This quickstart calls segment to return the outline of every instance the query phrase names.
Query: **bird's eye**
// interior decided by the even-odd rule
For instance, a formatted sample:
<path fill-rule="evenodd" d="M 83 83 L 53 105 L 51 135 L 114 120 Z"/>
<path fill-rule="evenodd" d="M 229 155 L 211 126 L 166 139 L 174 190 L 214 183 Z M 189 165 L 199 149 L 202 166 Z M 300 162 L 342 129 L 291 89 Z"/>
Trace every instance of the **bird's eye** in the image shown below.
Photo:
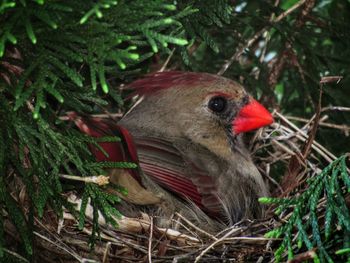
<path fill-rule="evenodd" d="M 227 102 L 226 98 L 219 96 L 215 97 L 214 97 L 209 100 L 208 107 L 209 109 L 217 113 L 221 113 L 222 112 L 226 109 L 227 103 Z"/>

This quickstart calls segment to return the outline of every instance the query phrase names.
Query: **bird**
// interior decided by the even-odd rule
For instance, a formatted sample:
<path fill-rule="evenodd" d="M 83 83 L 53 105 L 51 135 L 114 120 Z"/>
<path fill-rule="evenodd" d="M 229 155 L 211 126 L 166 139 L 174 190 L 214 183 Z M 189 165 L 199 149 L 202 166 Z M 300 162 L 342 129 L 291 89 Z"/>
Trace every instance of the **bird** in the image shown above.
<path fill-rule="evenodd" d="M 123 198 L 128 202 L 139 206 L 152 207 L 160 214 L 168 216 L 175 212 L 181 212 L 200 224 L 206 225 L 218 222 L 227 225 L 232 225 L 243 219 L 262 218 L 263 208 L 258 201 L 259 197 L 268 196 L 268 188 L 252 159 L 251 155 L 243 141 L 243 134 L 270 124 L 274 121 L 269 111 L 247 93 L 243 86 L 233 80 L 220 76 L 207 73 L 174 71 L 164 71 L 149 74 L 129 84 L 126 89 L 133 90 L 129 96 L 138 98 L 135 103 L 118 122 L 114 120 L 82 117 L 75 113 L 70 113 L 71 118 L 82 132 L 94 137 L 114 135 L 121 138 L 121 142 L 99 142 L 100 145 L 108 155 L 92 145 L 90 149 L 98 161 L 128 161 L 138 164 L 138 169 L 113 169 L 109 171 L 111 182 L 121 185 L 129 191 Z"/>

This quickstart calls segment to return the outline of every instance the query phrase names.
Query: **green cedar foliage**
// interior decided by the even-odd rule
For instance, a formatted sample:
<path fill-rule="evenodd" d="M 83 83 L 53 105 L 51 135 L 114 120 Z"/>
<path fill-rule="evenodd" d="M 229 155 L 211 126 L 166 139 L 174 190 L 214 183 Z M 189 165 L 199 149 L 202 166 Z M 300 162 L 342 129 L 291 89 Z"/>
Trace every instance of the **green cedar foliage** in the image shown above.
<path fill-rule="evenodd" d="M 214 24 L 228 23 L 231 11 L 227 1 L 221 1 L 216 4 L 209 4 L 214 9 L 202 24 L 195 21 L 206 16 L 197 8 L 206 4 L 202 1 L 179 4 L 173 1 L 162 0 L 146 1 L 142 0 L 124 1 L 107 0 L 89 1 L 1 0 L 0 5 L 0 173 L 0 206 L 4 212 L 0 218 L 0 258 L 10 257 L 4 246 L 3 218 L 4 214 L 13 222 L 22 240 L 24 254 L 28 257 L 33 254 L 33 243 L 32 236 L 34 216 L 42 217 L 48 207 L 56 212 L 58 216 L 62 216 L 63 207 L 70 210 L 79 220 L 79 228 L 83 228 L 85 221 L 85 210 L 89 200 L 94 208 L 92 245 L 98 232 L 98 218 L 100 213 L 109 224 L 117 225 L 113 218 L 121 216 L 114 204 L 120 201 L 119 197 L 105 193 L 101 187 L 90 183 L 78 187 L 82 194 L 82 204 L 79 212 L 68 202 L 63 194 L 74 185 L 60 179 L 59 174 L 89 176 L 104 174 L 104 168 L 136 168 L 134 163 L 96 163 L 88 148 L 88 144 L 97 145 L 95 140 L 76 131 L 67 123 L 59 118 L 68 111 L 84 113 L 96 112 L 108 106 L 111 101 L 119 107 L 124 106 L 119 90 L 110 86 L 141 71 L 147 72 L 147 65 L 156 54 L 170 54 L 172 47 L 181 48 L 201 38 L 217 52 L 217 48 L 204 26 Z M 10 195 L 14 173 L 20 179 L 28 197 L 29 211 L 17 202 L 19 192 Z M 115 137 L 103 138 L 110 141 L 121 139 Z M 181 49 L 184 54 L 187 49 Z"/>
<path fill-rule="evenodd" d="M 287 198 L 260 198 L 260 202 L 267 204 L 273 204 L 277 205 L 275 213 L 279 215 L 282 213 L 291 213 L 286 222 L 280 226 L 265 234 L 265 236 L 271 238 L 283 238 L 283 240 L 278 248 L 275 252 L 275 258 L 277 263 L 284 257 L 283 253 L 287 252 L 289 260 L 293 259 L 294 255 L 302 249 L 312 250 L 317 248 L 314 262 L 343 262 L 350 260 L 349 248 L 350 246 L 350 211 L 346 201 L 346 196 L 350 191 L 350 179 L 346 162 L 350 155 L 343 155 L 329 165 L 318 175 L 308 180 L 308 187 L 302 194 Z M 337 251 L 333 250 L 338 247 Z"/>

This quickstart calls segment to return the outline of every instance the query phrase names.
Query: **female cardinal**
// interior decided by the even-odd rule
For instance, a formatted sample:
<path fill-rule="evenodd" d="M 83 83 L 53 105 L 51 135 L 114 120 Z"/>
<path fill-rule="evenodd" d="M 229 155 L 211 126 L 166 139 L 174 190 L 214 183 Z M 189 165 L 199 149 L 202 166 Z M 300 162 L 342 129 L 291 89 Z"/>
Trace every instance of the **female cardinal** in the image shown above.
<path fill-rule="evenodd" d="M 130 191 L 125 198 L 130 202 L 143 205 L 156 205 L 166 214 L 177 210 L 208 221 L 213 217 L 231 224 L 245 218 L 255 218 L 261 216 L 262 210 L 257 200 L 260 196 L 267 196 L 266 186 L 243 143 L 241 134 L 272 123 L 273 119 L 270 113 L 247 93 L 242 86 L 231 80 L 211 74 L 173 71 L 154 73 L 134 82 L 129 85 L 140 98 L 118 123 L 95 118 L 89 119 L 71 115 L 80 129 L 91 136 L 117 135 L 122 138 L 122 143 L 108 142 L 99 143 L 109 155 L 107 156 L 95 147 L 90 148 L 99 161 L 132 161 L 138 163 L 140 169 L 124 171 L 116 170 L 111 171 L 111 181 L 124 186 Z"/>

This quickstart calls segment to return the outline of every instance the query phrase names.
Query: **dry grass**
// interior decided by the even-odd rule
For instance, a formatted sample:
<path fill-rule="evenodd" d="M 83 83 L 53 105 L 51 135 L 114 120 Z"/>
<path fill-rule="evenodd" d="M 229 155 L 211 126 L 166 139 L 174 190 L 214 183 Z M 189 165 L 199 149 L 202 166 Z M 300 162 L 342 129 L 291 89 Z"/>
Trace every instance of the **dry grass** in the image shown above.
<path fill-rule="evenodd" d="M 258 221 L 243 221 L 214 235 L 209 233 L 204 229 L 200 229 L 183 216 L 177 213 L 172 217 L 172 228 L 167 229 L 158 227 L 153 218 L 145 214 L 140 218 L 130 218 L 124 217 L 117 219 L 119 223 L 119 228 L 114 228 L 105 224 L 102 215 L 100 219 L 101 233 L 93 251 L 88 246 L 89 236 L 91 232 L 91 225 L 86 224 L 83 231 L 78 230 L 76 221 L 72 215 L 66 211 L 62 219 L 57 219 L 53 212 L 46 211 L 43 219 L 35 219 L 36 229 L 34 233 L 37 246 L 41 248 L 37 256 L 47 262 L 193 262 L 273 262 L 273 252 L 274 240 L 263 237 L 264 233 L 288 218 L 289 214 L 284 214 L 279 218 L 273 217 L 271 206 L 267 211 L 266 219 Z M 250 145 L 252 152 L 256 154 L 256 163 L 270 185 L 271 191 L 274 196 L 284 196 L 303 191 L 304 183 L 306 179 L 319 173 L 324 166 L 336 158 L 333 154 L 315 140 L 310 142 L 311 150 L 307 158 L 303 160 L 303 154 L 302 150 L 308 140 L 314 117 L 308 120 L 285 116 L 278 112 L 274 112 L 275 123 L 269 127 L 259 131 L 251 141 Z M 297 157 L 303 167 L 287 186 L 283 184 L 283 180 L 278 180 L 270 174 L 276 163 L 284 163 L 285 167 L 289 165 L 291 159 Z M 342 130 L 347 135 L 349 127 L 333 125 L 327 121 L 328 116 L 324 114 L 330 110 L 340 110 L 349 111 L 349 108 L 334 107 L 322 109 L 319 124 L 330 128 Z M 20 240 L 15 234 L 14 227 L 9 221 L 5 221 L 6 231 L 14 246 Z M 26 204 L 26 198 L 23 183 L 13 174 L 15 187 L 23 186 L 19 199 L 21 203 Z M 74 193 L 69 193 L 68 198 L 79 206 L 81 201 Z M 88 206 L 86 214 L 90 222 L 92 217 L 92 207 Z M 291 120 L 299 121 L 299 125 L 294 124 Z"/>

